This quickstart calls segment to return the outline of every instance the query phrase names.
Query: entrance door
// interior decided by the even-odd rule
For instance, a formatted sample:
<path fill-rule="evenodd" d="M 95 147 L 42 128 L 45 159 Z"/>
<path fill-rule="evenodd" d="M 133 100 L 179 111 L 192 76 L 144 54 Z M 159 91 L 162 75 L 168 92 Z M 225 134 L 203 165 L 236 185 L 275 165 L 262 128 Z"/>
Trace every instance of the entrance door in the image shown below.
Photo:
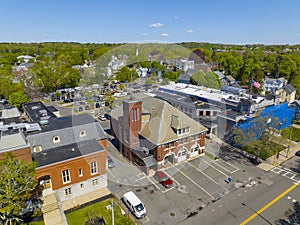
<path fill-rule="evenodd" d="M 182 162 L 180 161 L 186 160 L 187 156 L 187 149 L 186 148 L 182 148 L 178 153 L 178 162 Z"/>
<path fill-rule="evenodd" d="M 164 165 L 168 164 L 169 163 L 174 164 L 174 153 L 168 153 L 164 158 Z"/>
<path fill-rule="evenodd" d="M 39 184 L 43 189 L 43 196 L 48 194 L 52 193 L 52 188 L 51 179 L 49 175 L 45 175 L 47 176 L 44 176 L 40 178 L 39 179 Z"/>

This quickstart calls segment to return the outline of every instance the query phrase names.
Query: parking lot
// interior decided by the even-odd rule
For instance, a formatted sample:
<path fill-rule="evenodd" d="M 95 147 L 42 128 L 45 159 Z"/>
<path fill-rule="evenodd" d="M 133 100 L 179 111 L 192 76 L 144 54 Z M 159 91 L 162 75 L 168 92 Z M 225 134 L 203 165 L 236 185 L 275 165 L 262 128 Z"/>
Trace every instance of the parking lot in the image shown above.
<path fill-rule="evenodd" d="M 147 217 L 140 219 L 136 219 L 137 224 L 174 224 L 185 219 L 189 213 L 196 209 L 202 208 L 209 204 L 211 204 L 224 196 L 237 189 L 236 183 L 247 183 L 252 179 L 251 174 L 254 167 L 249 168 L 250 173 L 246 170 L 244 166 L 231 162 L 226 162 L 222 159 L 212 160 L 204 156 L 202 156 L 164 169 L 162 170 L 170 177 L 173 182 L 174 186 L 168 189 L 151 176 L 147 177 L 138 170 L 132 168 L 128 175 L 128 164 L 120 158 L 120 162 L 116 162 L 116 167 L 108 172 L 110 179 L 110 188 L 115 195 L 120 199 L 124 193 L 131 190 L 135 192 L 138 197 L 142 200 L 146 207 L 147 211 Z M 116 155 L 115 160 L 120 156 Z"/>

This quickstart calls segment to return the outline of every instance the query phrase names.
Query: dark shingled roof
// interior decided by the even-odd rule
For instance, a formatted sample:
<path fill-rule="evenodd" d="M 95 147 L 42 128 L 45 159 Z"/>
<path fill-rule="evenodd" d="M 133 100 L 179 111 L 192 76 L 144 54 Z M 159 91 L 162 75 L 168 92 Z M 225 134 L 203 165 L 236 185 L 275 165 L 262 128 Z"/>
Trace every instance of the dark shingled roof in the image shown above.
<path fill-rule="evenodd" d="M 288 84 L 282 88 L 286 91 L 286 93 L 290 94 L 295 91 L 297 90 L 290 84 Z"/>
<path fill-rule="evenodd" d="M 86 140 L 88 141 L 84 141 L 63 146 L 55 148 L 44 150 L 38 153 L 32 153 L 34 162 L 37 162 L 37 167 L 42 167 L 44 166 L 53 164 L 72 159 L 104 150 L 103 146 L 102 146 L 95 140 Z"/>

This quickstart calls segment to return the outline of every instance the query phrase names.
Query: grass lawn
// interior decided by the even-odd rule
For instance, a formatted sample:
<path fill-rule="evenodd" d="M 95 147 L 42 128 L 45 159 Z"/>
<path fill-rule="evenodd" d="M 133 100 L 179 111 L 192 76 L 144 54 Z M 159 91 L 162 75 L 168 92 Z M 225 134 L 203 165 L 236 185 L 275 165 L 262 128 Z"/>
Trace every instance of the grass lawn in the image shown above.
<path fill-rule="evenodd" d="M 279 143 L 270 142 L 266 147 L 259 152 L 259 158 L 265 160 L 270 157 L 277 153 L 285 149 L 285 147 L 281 145 L 277 144 Z M 243 146 L 242 149 L 243 150 L 251 154 L 255 154 L 253 147 L 252 149 L 250 145 L 246 146 Z"/>
<path fill-rule="evenodd" d="M 84 225 L 87 220 L 92 217 L 97 216 L 101 218 L 102 216 L 107 224 L 112 224 L 111 215 L 111 210 L 106 209 L 106 206 L 111 205 L 111 202 L 112 198 L 106 200 L 92 204 L 80 209 L 71 212 L 66 214 L 66 217 L 69 225 Z M 114 220 L 115 224 L 129 225 L 133 225 L 136 223 L 135 222 L 131 220 L 126 210 L 126 214 L 122 215 L 119 205 L 116 199 L 114 199 L 114 216 L 115 214 Z"/>
<path fill-rule="evenodd" d="M 291 139 L 294 141 L 299 142 L 300 140 L 300 129 L 296 128 L 293 127 L 292 130 L 292 135 Z M 286 128 L 282 130 L 282 136 L 287 139 L 291 138 L 290 137 L 290 128 Z"/>

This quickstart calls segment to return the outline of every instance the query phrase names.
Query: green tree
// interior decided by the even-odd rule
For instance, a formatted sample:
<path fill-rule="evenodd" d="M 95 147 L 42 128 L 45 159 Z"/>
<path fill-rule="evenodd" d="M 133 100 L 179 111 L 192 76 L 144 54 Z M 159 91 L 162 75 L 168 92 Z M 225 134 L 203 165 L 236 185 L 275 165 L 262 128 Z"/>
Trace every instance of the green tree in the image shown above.
<path fill-rule="evenodd" d="M 179 74 L 177 72 L 173 71 L 167 71 L 163 74 L 163 78 L 165 78 L 171 81 L 177 82 L 178 80 Z"/>
<path fill-rule="evenodd" d="M 271 156 L 275 149 L 270 149 L 270 140 L 274 139 L 277 135 L 274 129 L 279 128 L 278 118 L 272 118 L 269 116 L 263 116 L 265 117 L 258 116 L 251 121 L 249 125 L 242 128 L 236 127 L 232 128 L 233 141 L 235 145 L 239 146 L 243 149 L 247 150 L 250 153 L 255 155 L 256 162 L 258 161 L 258 157 L 264 158 L 266 154 Z M 282 137 L 279 142 L 284 143 L 285 141 Z M 274 148 L 274 146 L 271 147 Z"/>
<path fill-rule="evenodd" d="M 25 93 L 20 91 L 18 92 L 13 93 L 9 96 L 9 100 L 8 101 L 11 106 L 15 106 L 19 108 L 17 109 L 22 109 L 22 105 L 25 103 L 30 101 L 30 99 L 24 94 Z"/>
<path fill-rule="evenodd" d="M 121 68 L 116 74 L 116 79 L 119 81 L 125 81 L 125 80 L 129 82 L 131 82 L 135 80 L 138 76 L 137 72 L 125 66 L 126 67 Z"/>
<path fill-rule="evenodd" d="M 32 191 L 34 190 L 37 184 L 34 178 L 35 176 L 35 163 L 30 163 L 19 160 L 11 153 L 6 153 L 0 163 L 0 221 L 3 224 L 15 224 L 15 222 L 19 220 L 18 216 L 21 210 L 24 206 L 25 201 L 30 199 Z"/>
<path fill-rule="evenodd" d="M 296 70 L 297 66 L 295 62 L 294 62 L 290 56 L 283 54 L 279 55 L 278 55 L 276 59 L 276 63 L 274 68 L 275 70 L 275 76 L 276 78 L 280 77 L 284 77 L 289 80 L 292 73 Z"/>
<path fill-rule="evenodd" d="M 242 57 L 238 55 L 233 52 L 223 52 L 219 57 L 219 62 L 221 63 L 221 67 L 223 71 L 224 70 L 226 75 L 231 75 L 235 78 L 237 78 L 239 71 L 243 64 L 243 62 Z"/>

